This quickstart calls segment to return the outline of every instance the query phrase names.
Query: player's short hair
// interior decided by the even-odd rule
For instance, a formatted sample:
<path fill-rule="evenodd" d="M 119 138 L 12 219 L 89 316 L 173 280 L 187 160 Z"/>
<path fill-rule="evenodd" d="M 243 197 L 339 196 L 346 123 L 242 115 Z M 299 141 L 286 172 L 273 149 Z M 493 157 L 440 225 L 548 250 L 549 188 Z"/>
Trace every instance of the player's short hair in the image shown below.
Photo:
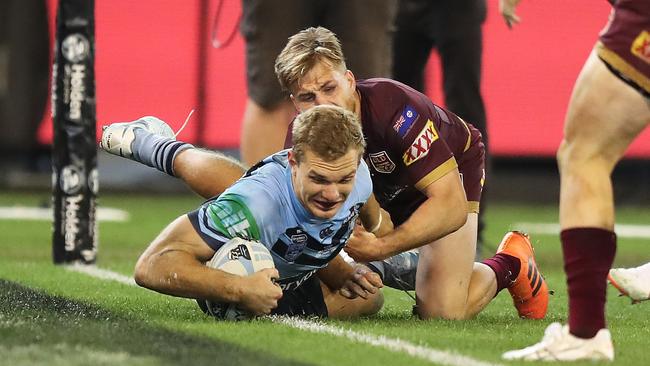
<path fill-rule="evenodd" d="M 343 71 L 347 69 L 340 42 L 334 33 L 323 27 L 310 27 L 290 37 L 288 42 L 276 59 L 275 64 L 275 72 L 278 79 L 283 90 L 290 91 L 298 83 L 300 79 L 312 69 L 316 63 L 322 61 L 333 67 L 339 68 Z"/>
<path fill-rule="evenodd" d="M 364 151 L 366 146 L 360 121 L 353 113 L 340 107 L 329 105 L 319 105 L 299 114 L 294 121 L 292 132 L 293 151 L 297 161 L 301 161 L 307 148 L 325 161 L 332 161 L 345 155 L 352 149 L 357 150 L 360 158 Z"/>

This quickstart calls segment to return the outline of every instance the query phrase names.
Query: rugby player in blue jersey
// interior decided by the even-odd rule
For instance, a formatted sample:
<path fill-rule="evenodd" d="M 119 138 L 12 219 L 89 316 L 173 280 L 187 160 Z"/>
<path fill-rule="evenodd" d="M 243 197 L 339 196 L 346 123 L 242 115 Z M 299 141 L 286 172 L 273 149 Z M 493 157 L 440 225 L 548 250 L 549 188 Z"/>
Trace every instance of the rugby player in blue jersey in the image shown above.
<path fill-rule="evenodd" d="M 252 168 L 231 187 L 217 197 L 208 201 L 195 211 L 177 218 L 149 245 L 136 264 L 135 279 L 139 285 L 169 295 L 223 302 L 237 303 L 242 308 L 256 315 L 267 314 L 298 315 L 328 317 L 350 317 L 373 314 L 379 311 L 383 303 L 381 278 L 363 266 L 351 267 L 338 254 L 345 245 L 360 215 L 370 230 L 376 230 L 381 226 L 390 230 L 390 219 L 380 220 L 382 214 L 377 202 L 369 199 L 373 190 L 369 170 L 362 158 L 365 144 L 360 124 L 354 114 L 336 106 L 319 106 L 297 116 L 293 128 L 293 147 L 270 156 Z M 233 237 L 259 241 L 272 253 L 276 269 L 265 269 L 249 276 L 236 276 L 204 265 L 218 249 Z M 122 125 L 122 132 L 139 133 L 135 122 Z M 141 139 L 128 146 L 142 154 L 140 143 L 147 139 Z"/>

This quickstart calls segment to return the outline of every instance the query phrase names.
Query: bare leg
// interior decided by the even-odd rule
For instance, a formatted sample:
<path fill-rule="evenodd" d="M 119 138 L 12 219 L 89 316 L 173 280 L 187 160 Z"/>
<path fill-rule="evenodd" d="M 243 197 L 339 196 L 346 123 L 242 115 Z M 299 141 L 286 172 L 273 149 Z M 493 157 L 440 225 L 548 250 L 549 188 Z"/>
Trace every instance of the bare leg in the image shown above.
<path fill-rule="evenodd" d="M 279 105 L 272 109 L 265 109 L 250 99 L 248 99 L 242 123 L 240 147 L 241 159 L 245 164 L 251 166 L 266 157 L 282 149 L 283 147 L 288 125 L 296 112 L 292 104 L 288 101 L 283 101 Z"/>
<path fill-rule="evenodd" d="M 227 188 L 243 175 L 246 169 L 241 163 L 232 158 L 217 152 L 198 149 L 190 149 L 180 152 L 174 160 L 174 172 L 177 177 L 181 179 L 195 192 L 205 198 L 210 198 L 219 195 Z"/>
<path fill-rule="evenodd" d="M 614 223 L 614 202 L 610 175 L 616 163 L 620 160 L 630 143 L 650 122 L 650 105 L 640 94 L 615 76 L 593 52 L 577 81 L 565 123 L 565 135 L 558 153 L 558 161 L 561 175 L 560 220 L 562 229 L 574 227 L 598 227 L 613 231 Z"/>
<path fill-rule="evenodd" d="M 644 97 L 609 71 L 594 51 L 588 58 L 576 83 L 569 106 L 565 123 L 564 139 L 558 152 L 558 162 L 561 178 L 560 213 L 561 235 L 569 297 L 569 330 L 572 335 L 583 338 L 592 338 L 605 327 L 606 277 L 614 258 L 616 247 L 613 188 L 610 175 L 616 164 L 623 156 L 625 151 L 632 141 L 650 122 L 650 106 Z"/>
<path fill-rule="evenodd" d="M 368 300 L 360 297 L 353 299 L 349 299 L 339 294 L 339 292 L 331 289 L 323 283 L 321 281 L 321 287 L 326 305 L 328 310 L 328 316 L 331 318 L 352 318 L 372 315 L 378 313 L 383 305 L 384 299 L 381 290 L 374 294 L 369 294 Z"/>
<path fill-rule="evenodd" d="M 482 310 L 491 300 L 496 292 L 496 278 L 493 271 L 486 265 L 474 262 L 477 228 L 477 214 L 469 213 L 467 223 L 457 231 L 428 245 L 421 247 L 416 282 L 416 290 L 419 315 L 423 318 L 465 319 L 470 318 Z"/>

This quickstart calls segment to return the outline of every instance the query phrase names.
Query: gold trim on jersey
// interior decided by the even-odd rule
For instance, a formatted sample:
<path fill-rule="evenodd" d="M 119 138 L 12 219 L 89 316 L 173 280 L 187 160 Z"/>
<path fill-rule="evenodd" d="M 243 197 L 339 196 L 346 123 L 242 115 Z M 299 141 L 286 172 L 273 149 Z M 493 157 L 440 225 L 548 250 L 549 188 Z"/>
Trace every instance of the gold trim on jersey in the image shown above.
<path fill-rule="evenodd" d="M 615 69 L 631 80 L 645 90 L 650 93 L 650 79 L 644 75 L 613 51 L 606 47 L 602 42 L 598 41 L 595 47 L 598 55 L 602 59 Z"/>
<path fill-rule="evenodd" d="M 468 209 L 468 213 L 479 213 L 480 203 L 477 201 L 468 201 L 467 204 Z"/>
<path fill-rule="evenodd" d="M 466 144 L 464 148 L 463 152 L 465 152 L 470 148 L 471 140 L 471 132 L 465 121 L 460 117 L 458 117 L 463 124 L 467 131 L 468 135 Z"/>
<path fill-rule="evenodd" d="M 422 190 L 432 183 L 436 181 L 449 172 L 454 169 L 458 166 L 456 161 L 453 156 L 446 161 L 437 167 L 422 178 L 415 184 L 415 189 Z"/>

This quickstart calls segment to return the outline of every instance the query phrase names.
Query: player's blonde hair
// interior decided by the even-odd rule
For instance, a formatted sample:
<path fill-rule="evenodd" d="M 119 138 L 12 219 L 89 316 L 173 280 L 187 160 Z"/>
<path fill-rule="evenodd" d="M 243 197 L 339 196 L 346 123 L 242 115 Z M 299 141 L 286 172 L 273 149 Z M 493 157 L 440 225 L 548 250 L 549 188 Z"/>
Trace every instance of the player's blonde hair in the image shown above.
<path fill-rule="evenodd" d="M 290 91 L 296 86 L 300 79 L 312 69 L 317 62 L 325 62 L 334 67 L 346 71 L 346 65 L 340 42 L 334 33 L 323 27 L 310 27 L 290 37 L 287 44 L 276 59 L 275 64 L 275 72 L 278 79 L 283 90 Z"/>
<path fill-rule="evenodd" d="M 299 114 L 294 121 L 292 132 L 293 151 L 297 161 L 301 161 L 307 149 L 327 161 L 332 161 L 345 155 L 352 149 L 357 150 L 360 158 L 364 151 L 366 144 L 364 138 L 360 121 L 353 113 L 340 107 L 329 105 L 319 105 Z"/>

